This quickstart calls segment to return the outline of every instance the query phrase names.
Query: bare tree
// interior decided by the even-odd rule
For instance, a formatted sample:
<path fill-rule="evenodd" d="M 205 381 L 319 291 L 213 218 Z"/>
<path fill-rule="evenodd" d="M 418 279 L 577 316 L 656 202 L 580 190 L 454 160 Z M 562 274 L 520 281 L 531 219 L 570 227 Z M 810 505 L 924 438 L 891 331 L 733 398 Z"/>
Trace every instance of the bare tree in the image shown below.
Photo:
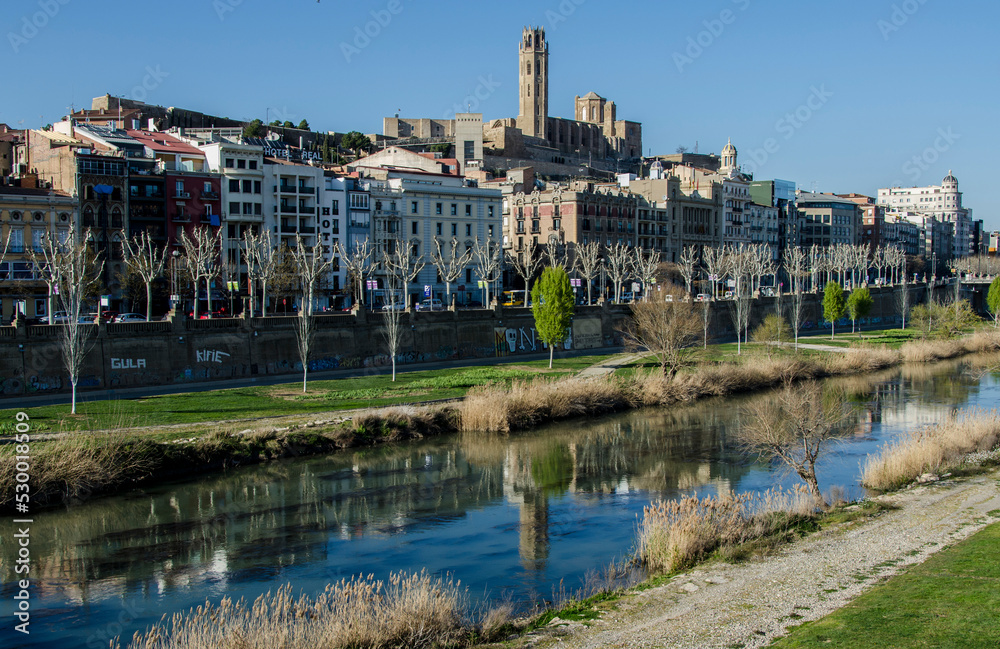
<path fill-rule="evenodd" d="M 728 265 L 729 275 L 734 281 L 733 298 L 730 304 L 731 314 L 738 337 L 738 356 L 742 351 L 742 340 L 746 339 L 746 335 L 749 324 L 751 304 L 751 293 L 750 288 L 754 258 L 753 254 L 748 252 L 730 248 L 728 254 L 729 260 Z"/>
<path fill-rule="evenodd" d="M 421 258 L 414 258 L 407 247 L 397 245 L 393 254 L 383 253 L 382 264 L 385 270 L 384 282 L 386 305 L 383 311 L 384 334 L 390 357 L 392 370 L 392 381 L 396 381 L 396 366 L 402 335 L 402 314 L 407 305 L 407 287 L 425 265 Z"/>
<path fill-rule="evenodd" d="M 199 303 L 198 294 L 200 282 L 204 280 L 209 312 L 211 312 L 211 282 L 218 274 L 220 266 L 221 230 L 213 234 L 210 228 L 205 226 L 195 227 L 192 237 L 182 231 L 180 240 L 185 251 L 185 266 L 194 285 L 194 302 L 193 315 L 194 319 L 199 319 Z"/>
<path fill-rule="evenodd" d="M 622 284 L 632 271 L 632 258 L 629 247 L 623 243 L 619 242 L 607 249 L 606 260 L 608 273 L 615 286 L 614 294 L 616 303 L 620 303 L 621 290 Z"/>
<path fill-rule="evenodd" d="M 78 239 L 72 226 L 63 241 L 59 241 L 58 237 L 48 234 L 44 237 L 41 253 L 44 262 L 39 266 L 48 284 L 58 287 L 58 300 L 61 310 L 65 312 L 67 319 L 60 327 L 59 338 L 64 365 L 68 373 L 72 389 L 71 414 L 76 414 L 76 393 L 83 361 L 91 346 L 90 340 L 95 328 L 80 321 L 83 305 L 90 291 L 98 285 L 102 276 L 103 262 L 93 258 L 88 247 L 91 234 L 89 229 L 84 231 L 82 237 Z"/>
<path fill-rule="evenodd" d="M 702 315 L 703 337 L 703 348 L 707 350 L 707 341 L 710 322 L 711 311 L 710 307 L 711 301 L 706 299 L 707 300 L 702 300 Z M 702 282 L 709 282 L 707 279 Z"/>
<path fill-rule="evenodd" d="M 900 274 L 901 280 L 898 284 L 897 302 L 901 318 L 901 329 L 905 330 L 907 317 L 910 308 L 909 299 L 910 301 L 909 288 L 907 282 L 907 275 L 905 267 L 905 255 L 899 255 L 903 258 Z"/>
<path fill-rule="evenodd" d="M 256 288 L 258 281 L 261 289 L 260 302 L 261 314 L 266 316 L 266 307 L 268 286 L 275 280 L 278 270 L 280 256 L 278 247 L 273 244 L 269 229 L 263 229 L 259 235 L 247 229 L 244 233 L 244 243 L 252 312 L 256 297 Z"/>
<path fill-rule="evenodd" d="M 127 272 L 137 275 L 145 284 L 146 294 L 146 318 L 148 322 L 152 319 L 152 282 L 162 275 L 166 261 L 165 248 L 161 248 L 154 243 L 148 232 L 143 230 L 138 237 L 126 238 L 123 242 L 123 259 Z"/>
<path fill-rule="evenodd" d="M 502 257 L 502 247 L 496 242 L 489 239 L 482 243 L 477 239 L 472 250 L 476 265 L 476 274 L 480 281 L 484 282 L 486 287 L 486 300 L 484 304 L 487 308 L 490 304 L 490 286 L 500 278 Z"/>
<path fill-rule="evenodd" d="M 717 285 L 720 280 L 728 274 L 730 259 L 726 248 L 703 248 L 703 260 L 708 271 L 712 289 L 711 294 L 713 300 L 717 299 Z"/>
<path fill-rule="evenodd" d="M 600 273 L 602 262 L 600 252 L 601 246 L 598 241 L 593 241 L 578 246 L 574 260 L 575 265 L 578 272 L 587 283 L 587 297 L 588 305 L 592 303 L 592 288 L 593 280 L 597 278 Z"/>
<path fill-rule="evenodd" d="M 798 340 L 802 319 L 803 297 L 803 289 L 802 285 L 808 272 L 806 254 L 801 248 L 790 246 L 784 250 L 784 266 L 789 278 L 791 295 L 790 318 L 793 331 L 796 351 L 798 349 Z"/>
<path fill-rule="evenodd" d="M 841 396 L 823 395 L 818 385 L 786 387 L 779 395 L 755 400 L 743 410 L 748 419 L 737 431 L 739 441 L 747 449 L 770 461 L 778 460 L 805 482 L 818 505 L 825 504 L 816 474 L 816 464 L 822 453 L 831 441 L 841 434 L 844 423 L 852 413 Z"/>
<path fill-rule="evenodd" d="M 626 346 L 633 351 L 645 350 L 655 356 L 663 374 L 672 378 L 685 361 L 683 351 L 695 344 L 701 329 L 701 319 L 692 302 L 682 299 L 683 295 L 679 290 L 673 289 L 669 292 L 674 298 L 670 301 L 656 300 L 638 303 L 633 306 L 631 319 L 622 331 Z"/>
<path fill-rule="evenodd" d="M 446 304 L 451 305 L 451 284 L 460 278 L 473 258 L 473 248 L 469 248 L 464 252 L 460 252 L 459 243 L 456 238 L 452 238 L 449 252 L 445 254 L 442 249 L 441 239 L 434 238 L 435 249 L 431 254 L 431 261 L 446 286 Z"/>
<path fill-rule="evenodd" d="M 692 287 L 698 261 L 698 250 L 696 246 L 685 246 L 679 258 L 679 265 L 681 274 L 685 282 L 686 293 L 690 296 L 692 293 Z"/>
<path fill-rule="evenodd" d="M 506 251 L 507 261 L 514 270 L 517 275 L 521 277 L 524 283 L 524 305 L 528 305 L 529 285 L 531 280 L 538 271 L 543 262 L 542 257 L 538 252 L 538 246 L 531 237 L 519 250 L 510 250 Z M 580 259 L 579 253 L 575 258 Z"/>
<path fill-rule="evenodd" d="M 648 299 L 656 279 L 656 273 L 659 267 L 661 259 L 659 251 L 651 250 L 645 251 L 640 248 L 635 248 L 635 256 L 632 263 L 636 273 L 643 285 L 644 301 Z"/>
<path fill-rule="evenodd" d="M 568 267 L 568 260 L 562 245 L 554 236 L 547 241 L 545 248 L 545 254 L 549 267 L 557 267 L 565 269 Z"/>
<path fill-rule="evenodd" d="M 333 262 L 333 256 L 324 260 L 322 246 L 318 245 L 308 248 L 302 243 L 301 235 L 296 233 L 296 247 L 291 250 L 295 271 L 301 293 L 301 300 L 296 327 L 298 351 L 303 368 L 303 393 L 307 392 L 308 363 L 315 331 L 314 298 L 316 287 L 328 272 Z"/>
<path fill-rule="evenodd" d="M 355 287 L 356 292 L 354 295 L 356 304 L 364 304 L 364 279 L 372 268 L 374 252 L 367 236 L 363 241 L 356 241 L 352 249 L 337 244 L 339 256 L 345 268 Z"/>

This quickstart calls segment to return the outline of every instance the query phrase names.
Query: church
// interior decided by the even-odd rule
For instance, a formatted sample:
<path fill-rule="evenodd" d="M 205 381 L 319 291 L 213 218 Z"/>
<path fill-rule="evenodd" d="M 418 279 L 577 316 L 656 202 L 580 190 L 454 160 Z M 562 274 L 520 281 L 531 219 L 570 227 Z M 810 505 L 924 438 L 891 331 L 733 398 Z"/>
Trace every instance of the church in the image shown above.
<path fill-rule="evenodd" d="M 611 171 L 624 171 L 623 164 L 638 162 L 642 154 L 642 125 L 638 122 L 617 119 L 616 104 L 592 92 L 575 98 L 574 120 L 549 116 L 549 47 L 544 28 L 525 27 L 518 47 L 519 83 L 519 115 L 515 117 L 492 120 L 483 124 L 483 149 L 486 156 L 513 159 L 512 165 L 531 164 L 538 168 L 549 164 L 568 167 L 578 165 Z M 383 119 L 383 135 L 389 139 L 408 139 L 416 145 L 422 140 L 439 141 L 455 140 L 458 119 L 411 119 L 397 117 Z M 494 160 L 486 162 L 489 167 L 507 167 Z"/>

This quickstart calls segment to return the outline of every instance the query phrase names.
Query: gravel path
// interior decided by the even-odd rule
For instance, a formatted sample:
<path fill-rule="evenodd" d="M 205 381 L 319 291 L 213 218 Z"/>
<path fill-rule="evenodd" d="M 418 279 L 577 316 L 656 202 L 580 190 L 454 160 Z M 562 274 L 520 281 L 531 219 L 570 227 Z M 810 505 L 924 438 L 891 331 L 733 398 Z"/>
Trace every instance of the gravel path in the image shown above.
<path fill-rule="evenodd" d="M 656 588 L 623 597 L 588 627 L 579 622 L 567 623 L 556 620 L 545 628 L 523 639 L 524 646 L 573 648 L 596 647 L 749 648 L 765 646 L 791 626 L 822 617 L 844 605 L 881 580 L 925 559 L 936 551 L 967 537 L 1000 517 L 1000 471 L 958 481 L 945 481 L 882 497 L 902 509 L 886 512 L 873 519 L 834 526 L 793 544 L 770 558 L 738 565 L 722 564 L 707 566 L 679 576 Z"/>

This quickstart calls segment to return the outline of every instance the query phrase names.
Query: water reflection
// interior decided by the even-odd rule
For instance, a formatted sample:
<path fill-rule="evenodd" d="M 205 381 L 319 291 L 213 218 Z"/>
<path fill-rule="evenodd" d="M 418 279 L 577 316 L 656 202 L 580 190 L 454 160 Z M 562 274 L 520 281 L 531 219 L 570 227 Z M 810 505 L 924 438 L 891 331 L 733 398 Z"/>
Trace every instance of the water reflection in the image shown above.
<path fill-rule="evenodd" d="M 510 590 L 518 599 L 547 594 L 562 578 L 571 581 L 629 551 L 637 515 L 651 499 L 682 494 L 768 488 L 787 478 L 743 455 L 731 439 L 739 424 L 741 399 L 708 400 L 688 405 L 564 423 L 517 436 L 458 435 L 409 444 L 247 468 L 196 482 L 165 486 L 37 516 L 32 531 L 32 572 L 37 606 L 45 611 L 35 646 L 85 646 L 78 629 L 98 635 L 125 610 L 139 611 L 123 626 L 126 635 L 158 620 L 162 615 L 226 595 L 250 597 L 289 581 L 307 592 L 318 592 L 327 582 L 364 571 L 380 575 L 401 568 L 451 571 L 479 597 Z M 979 371 L 999 364 L 979 358 L 968 366 L 959 362 L 905 368 L 864 377 L 849 377 L 826 381 L 825 390 L 846 392 L 859 408 L 850 436 L 818 468 L 822 486 L 843 485 L 856 497 L 858 463 L 887 437 L 941 419 L 958 407 L 996 405 L 997 376 Z M 12 597 L 12 547 L 4 546 L 2 597 Z"/>

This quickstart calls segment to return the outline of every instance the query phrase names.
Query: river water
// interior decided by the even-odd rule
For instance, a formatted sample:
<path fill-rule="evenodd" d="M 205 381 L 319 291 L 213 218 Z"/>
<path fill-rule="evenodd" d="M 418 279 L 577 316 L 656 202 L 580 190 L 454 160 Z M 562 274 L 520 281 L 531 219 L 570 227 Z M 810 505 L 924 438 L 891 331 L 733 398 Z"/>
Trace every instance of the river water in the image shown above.
<path fill-rule="evenodd" d="M 460 435 L 245 468 L 197 481 L 170 484 L 36 515 L 31 530 L 32 621 L 30 637 L 13 632 L 14 617 L 4 615 L 3 647 L 107 647 L 109 638 L 120 634 L 124 639 L 169 615 L 224 596 L 253 598 L 287 583 L 308 594 L 320 593 L 327 583 L 360 573 L 382 577 L 399 568 L 451 574 L 468 588 L 473 599 L 508 597 L 526 605 L 551 598 L 555 587 L 578 588 L 589 572 L 629 555 L 642 507 L 654 499 L 729 489 L 744 491 L 796 484 L 794 478 L 741 452 L 731 432 L 740 425 L 740 405 L 755 397 L 706 400 L 693 404 L 566 422 L 509 437 Z M 1000 397 L 999 376 L 971 369 L 963 362 L 913 367 L 867 377 L 829 380 L 826 387 L 846 390 L 859 409 L 855 422 L 822 462 L 818 472 L 823 490 L 838 487 L 851 499 L 865 495 L 858 483 L 859 463 L 887 439 L 971 407 L 995 408 Z M 2 521 L 1 595 L 7 609 L 15 594 L 10 522 Z"/>

